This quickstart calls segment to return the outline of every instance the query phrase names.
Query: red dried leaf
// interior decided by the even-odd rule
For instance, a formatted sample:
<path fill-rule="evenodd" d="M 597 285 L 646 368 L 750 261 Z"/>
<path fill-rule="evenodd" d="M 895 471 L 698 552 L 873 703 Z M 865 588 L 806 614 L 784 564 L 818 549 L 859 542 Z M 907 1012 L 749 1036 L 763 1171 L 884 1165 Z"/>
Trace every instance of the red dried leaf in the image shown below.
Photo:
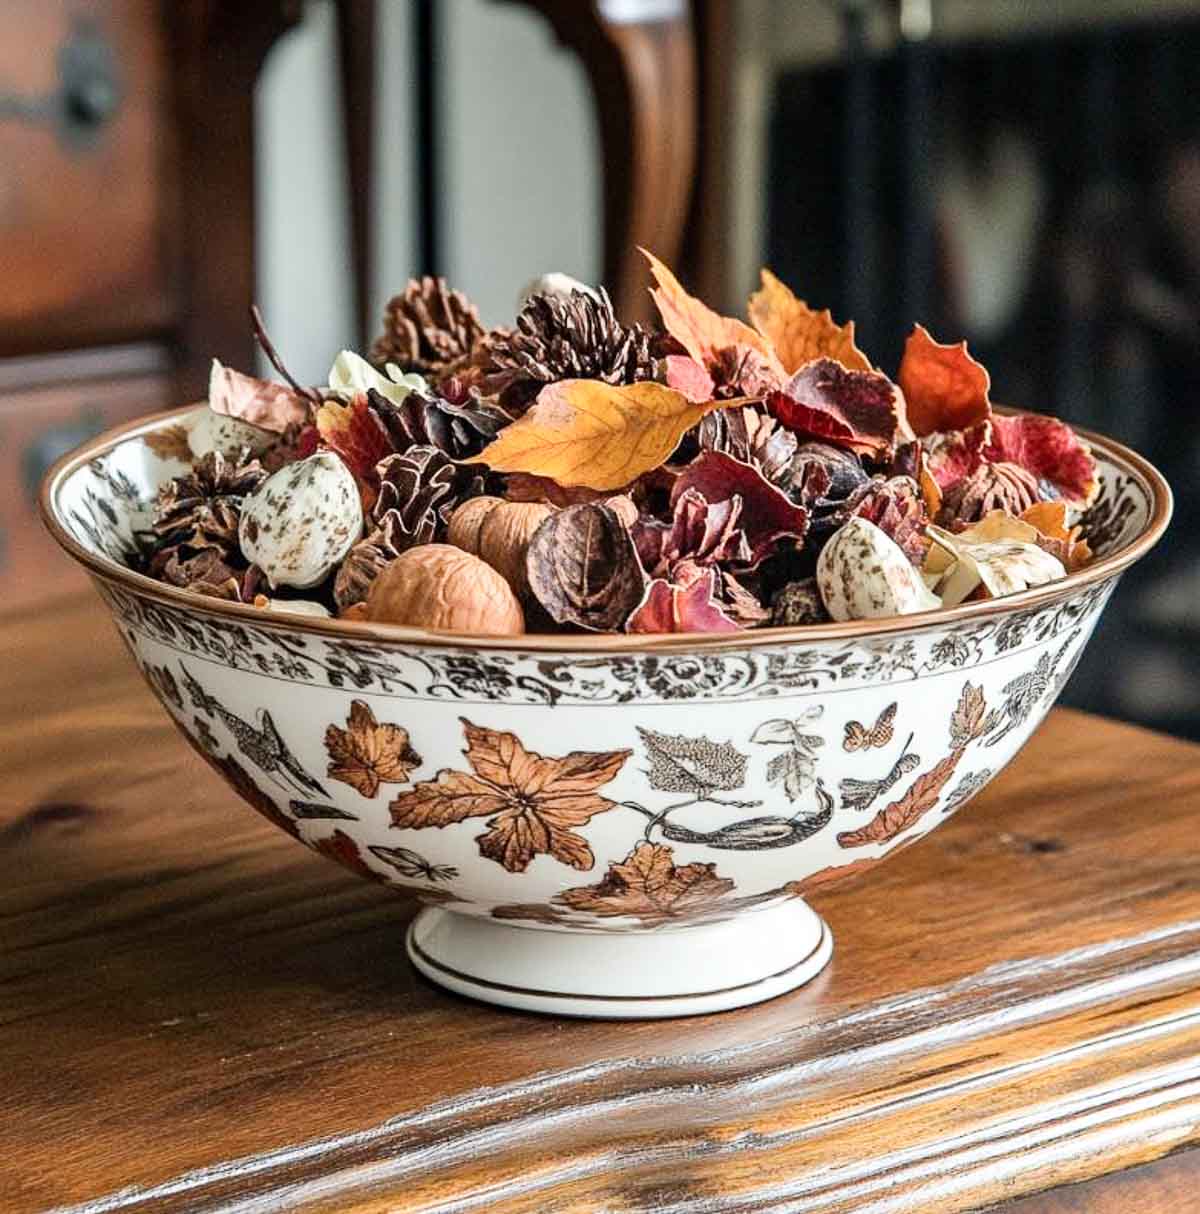
<path fill-rule="evenodd" d="M 990 438 L 990 422 L 985 422 L 964 431 L 941 432 L 929 435 L 923 441 L 926 469 L 942 493 L 962 479 L 978 470 L 984 462 L 984 450 Z"/>
<path fill-rule="evenodd" d="M 395 453 L 395 449 L 381 420 L 370 406 L 366 393 L 358 393 L 346 405 L 327 400 L 318 411 L 316 423 L 322 445 L 340 456 L 354 476 L 363 498 L 364 509 L 369 509 L 375 501 L 380 483 L 376 467 L 384 458 Z"/>
<path fill-rule="evenodd" d="M 810 517 L 806 509 L 793 503 L 785 494 L 767 481 L 758 469 L 722 451 L 708 450 L 702 452 L 680 473 L 672 492 L 672 506 L 676 506 L 689 490 L 695 491 L 710 505 L 737 500 L 742 504 L 735 520 L 745 537 L 747 551 L 731 560 L 739 571 L 753 569 L 766 558 L 781 540 L 792 539 L 798 544 L 805 538 Z"/>
<path fill-rule="evenodd" d="M 1088 447 L 1068 425 L 1056 419 L 1036 414 L 1024 414 L 1012 417 L 996 416 L 992 420 L 990 441 L 982 454 L 990 461 L 1008 461 L 1025 469 L 1051 488 L 1046 497 L 1059 497 L 1076 507 L 1084 507 L 1093 501 L 1099 489 L 1096 462 Z"/>
<path fill-rule="evenodd" d="M 835 360 L 826 358 L 809 363 L 796 372 L 781 390 L 767 396 L 768 411 L 795 433 L 828 441 L 873 458 L 881 458 L 890 454 L 902 432 L 902 402 L 895 384 L 881 373 L 848 370 Z"/>
<path fill-rule="evenodd" d="M 283 433 L 291 424 L 304 424 L 310 417 L 310 401 L 288 386 L 250 376 L 223 365 L 215 358 L 211 365 L 209 388 L 209 406 L 216 413 L 238 419 L 256 427 L 276 433 Z"/>
<path fill-rule="evenodd" d="M 968 353 L 965 341 L 952 345 L 937 343 L 923 326 L 917 325 L 907 340 L 898 375 L 899 383 L 905 398 L 908 422 L 918 436 L 944 431 L 965 430 L 986 420 L 992 414 L 989 400 L 990 378 L 987 370 Z"/>
<path fill-rule="evenodd" d="M 669 577 L 669 570 L 681 560 L 689 559 L 703 566 L 722 562 L 747 562 L 751 555 L 749 544 L 739 524 L 743 511 L 743 504 L 740 498 L 711 503 L 696 489 L 689 487 L 675 497 L 673 518 L 670 524 L 639 519 L 632 530 L 639 559 L 651 577 Z"/>
<path fill-rule="evenodd" d="M 640 605 L 631 615 L 626 625 L 628 633 L 706 633 L 739 631 L 739 625 L 726 614 L 717 598 L 718 571 L 712 568 L 700 570 L 695 566 L 687 567 L 686 563 L 679 575 L 692 580 L 684 584 L 657 579 L 651 582 Z"/>
<path fill-rule="evenodd" d="M 704 365 L 688 355 L 669 355 L 664 359 L 666 370 L 665 380 L 668 386 L 682 393 L 690 400 L 697 403 L 705 403 L 714 398 L 716 391 L 716 384 Z"/>

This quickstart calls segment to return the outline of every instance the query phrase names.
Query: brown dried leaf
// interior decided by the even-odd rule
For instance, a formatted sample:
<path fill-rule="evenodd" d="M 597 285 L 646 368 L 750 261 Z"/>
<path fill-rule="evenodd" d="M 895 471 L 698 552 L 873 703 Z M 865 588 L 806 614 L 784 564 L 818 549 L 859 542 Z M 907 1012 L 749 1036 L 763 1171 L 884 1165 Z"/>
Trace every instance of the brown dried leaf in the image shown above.
<path fill-rule="evenodd" d="M 298 391 L 285 385 L 252 377 L 225 366 L 214 358 L 211 369 L 209 388 L 209 407 L 216 413 L 235 418 L 268 431 L 283 434 L 291 424 L 302 425 L 309 421 L 312 402 Z"/>
<path fill-rule="evenodd" d="M 353 700 L 345 731 L 330 723 L 326 730 L 325 744 L 330 760 L 327 771 L 330 778 L 348 784 L 365 797 L 372 798 L 378 791 L 381 782 L 403 783 L 423 760 L 410 746 L 408 732 L 399 725 L 378 723 L 371 708 L 363 700 Z"/>
<path fill-rule="evenodd" d="M 534 533 L 526 553 L 526 572 L 531 593 L 557 623 L 569 623 L 593 631 L 618 631 L 645 595 L 646 579 L 628 528 L 612 507 L 595 503 L 570 506 L 546 518 Z"/>
<path fill-rule="evenodd" d="M 761 269 L 762 288 L 749 299 L 748 314 L 756 329 L 771 343 L 785 372 L 790 375 L 806 363 L 818 358 L 832 358 L 849 369 L 869 371 L 873 369 L 869 360 L 856 346 L 854 338 L 855 325 L 852 320 L 842 327 L 835 323 L 829 310 L 817 311 L 812 309 L 767 269 Z"/>
<path fill-rule="evenodd" d="M 671 847 L 643 841 L 620 862 L 612 864 L 604 878 L 597 884 L 565 890 L 555 900 L 572 909 L 602 916 L 632 916 L 647 922 L 663 922 L 683 916 L 720 900 L 736 886 L 732 880 L 718 876 L 714 863 L 693 863 L 682 866 L 675 866 Z"/>
<path fill-rule="evenodd" d="M 565 380 L 543 387 L 534 406 L 524 416 L 504 429 L 478 456 L 463 462 L 484 464 L 496 472 L 525 473 L 547 477 L 564 486 L 580 485 L 599 490 L 619 490 L 666 461 L 686 432 L 707 414 L 728 402 L 691 402 L 681 393 L 651 381 L 612 386 L 596 380 Z"/>
<path fill-rule="evenodd" d="M 560 758 L 547 758 L 526 749 L 514 734 L 476 726 L 462 718 L 472 773 L 443 769 L 436 777 L 400 794 L 389 806 L 393 826 L 404 828 L 442 827 L 474 817 L 488 817 L 487 832 L 476 837 L 481 854 L 513 872 L 523 872 L 536 855 L 547 854 L 577 869 L 586 870 L 594 866 L 594 857 L 585 839 L 569 828 L 587 823 L 593 815 L 614 808 L 616 804 L 596 791 L 615 777 L 632 751 L 572 752 Z"/>

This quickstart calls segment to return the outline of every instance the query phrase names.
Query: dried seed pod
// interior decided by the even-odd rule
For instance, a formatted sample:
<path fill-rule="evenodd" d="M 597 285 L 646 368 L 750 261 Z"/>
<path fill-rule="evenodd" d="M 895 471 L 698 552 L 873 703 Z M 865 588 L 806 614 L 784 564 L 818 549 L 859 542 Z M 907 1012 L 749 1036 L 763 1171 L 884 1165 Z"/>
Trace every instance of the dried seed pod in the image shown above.
<path fill-rule="evenodd" d="M 529 587 L 534 598 L 558 624 L 573 624 L 592 631 L 613 631 L 619 629 L 644 597 L 647 580 L 628 529 L 614 510 L 603 504 L 579 504 L 556 512 L 543 521 L 528 544 L 526 565 Z"/>
<path fill-rule="evenodd" d="M 533 535 L 544 520 L 555 512 L 554 507 L 544 503 L 522 503 L 505 502 L 485 515 L 478 533 L 478 555 L 505 578 L 516 593 L 523 594 L 529 590 L 525 565 L 528 546 Z"/>
<path fill-rule="evenodd" d="M 930 534 L 935 543 L 956 558 L 939 583 L 938 592 L 945 607 L 955 606 L 983 589 L 987 598 L 996 598 L 1066 577 L 1066 570 L 1060 560 L 1030 540 L 1006 538 L 973 541 L 931 526 Z M 1022 526 L 1018 520 L 1010 520 Z"/>
<path fill-rule="evenodd" d="M 485 495 L 468 500 L 456 509 L 449 519 L 446 539 L 448 543 L 474 555 L 479 555 L 479 535 L 484 522 L 492 510 L 505 504 L 503 499 Z"/>
<path fill-rule="evenodd" d="M 310 600 L 271 598 L 259 594 L 253 601 L 254 606 L 261 609 L 282 613 L 308 616 L 316 618 L 330 618 L 332 614 L 323 604 Z"/>
<path fill-rule="evenodd" d="M 524 617 L 519 603 L 505 579 L 479 558 L 450 545 L 432 544 L 410 549 L 394 560 L 375 578 L 366 601 L 366 620 L 477 634 L 508 635 L 524 633 Z"/>
<path fill-rule="evenodd" d="M 900 547 L 877 526 L 864 518 L 855 516 L 842 526 L 823 547 L 817 565 L 817 581 L 823 603 L 830 616 L 837 621 L 891 617 L 935 609 L 941 605 L 938 597 L 930 592 L 919 574 Z"/>
<path fill-rule="evenodd" d="M 321 583 L 346 555 L 361 533 L 363 521 L 361 500 L 353 475 L 338 456 L 325 451 L 285 466 L 265 480 L 256 491 L 245 499 L 238 530 L 243 555 L 261 568 L 272 588 L 285 585 L 303 589 Z"/>

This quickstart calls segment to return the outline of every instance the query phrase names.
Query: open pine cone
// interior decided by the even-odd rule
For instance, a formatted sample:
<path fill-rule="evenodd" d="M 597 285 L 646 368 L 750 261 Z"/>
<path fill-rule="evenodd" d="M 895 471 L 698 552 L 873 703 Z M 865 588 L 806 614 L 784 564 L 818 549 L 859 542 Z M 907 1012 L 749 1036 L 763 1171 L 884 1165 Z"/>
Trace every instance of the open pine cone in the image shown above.
<path fill-rule="evenodd" d="M 449 287 L 444 278 L 426 276 L 409 282 L 402 293 L 392 298 L 386 306 L 384 317 L 384 331 L 371 348 L 371 359 L 378 365 L 396 362 L 403 370 L 427 373 L 442 373 L 468 358 L 484 335 L 484 330 L 475 307 L 464 294 Z"/>
<path fill-rule="evenodd" d="M 212 451 L 196 462 L 189 473 L 173 478 L 159 492 L 151 527 L 155 539 L 148 564 L 151 574 L 185 587 L 196 582 L 223 581 L 233 571 L 246 568 L 239 546 L 238 529 L 243 500 L 259 486 L 267 475 L 258 460 L 227 460 L 220 451 Z"/>
<path fill-rule="evenodd" d="M 526 408 L 544 385 L 566 379 L 591 378 L 616 386 L 653 378 L 657 366 L 650 336 L 640 325 L 625 327 L 617 318 L 607 293 L 601 287 L 596 294 L 574 290 L 569 297 L 551 294 L 533 295 L 527 300 L 512 331 L 491 333 L 484 348 L 484 382 L 488 391 L 500 394 L 503 405 L 518 412 Z"/>

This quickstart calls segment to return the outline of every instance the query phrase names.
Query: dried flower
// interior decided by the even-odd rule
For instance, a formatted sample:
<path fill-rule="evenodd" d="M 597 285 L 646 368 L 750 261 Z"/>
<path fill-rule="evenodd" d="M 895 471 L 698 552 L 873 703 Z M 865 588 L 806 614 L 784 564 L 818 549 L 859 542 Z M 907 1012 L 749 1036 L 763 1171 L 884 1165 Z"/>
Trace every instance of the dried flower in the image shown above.
<path fill-rule="evenodd" d="M 1001 509 L 1011 514 L 1018 515 L 1040 500 L 1038 482 L 1034 475 L 1012 462 L 984 463 L 974 472 L 958 481 L 944 493 L 938 519 L 943 526 L 974 523 L 993 510 Z"/>
<path fill-rule="evenodd" d="M 443 278 L 426 276 L 409 282 L 401 294 L 393 297 L 386 306 L 383 324 L 385 332 L 374 342 L 370 358 L 377 364 L 397 363 L 405 371 L 443 372 L 470 357 L 484 335 L 484 329 L 474 305 L 461 292 L 451 289 Z"/>

